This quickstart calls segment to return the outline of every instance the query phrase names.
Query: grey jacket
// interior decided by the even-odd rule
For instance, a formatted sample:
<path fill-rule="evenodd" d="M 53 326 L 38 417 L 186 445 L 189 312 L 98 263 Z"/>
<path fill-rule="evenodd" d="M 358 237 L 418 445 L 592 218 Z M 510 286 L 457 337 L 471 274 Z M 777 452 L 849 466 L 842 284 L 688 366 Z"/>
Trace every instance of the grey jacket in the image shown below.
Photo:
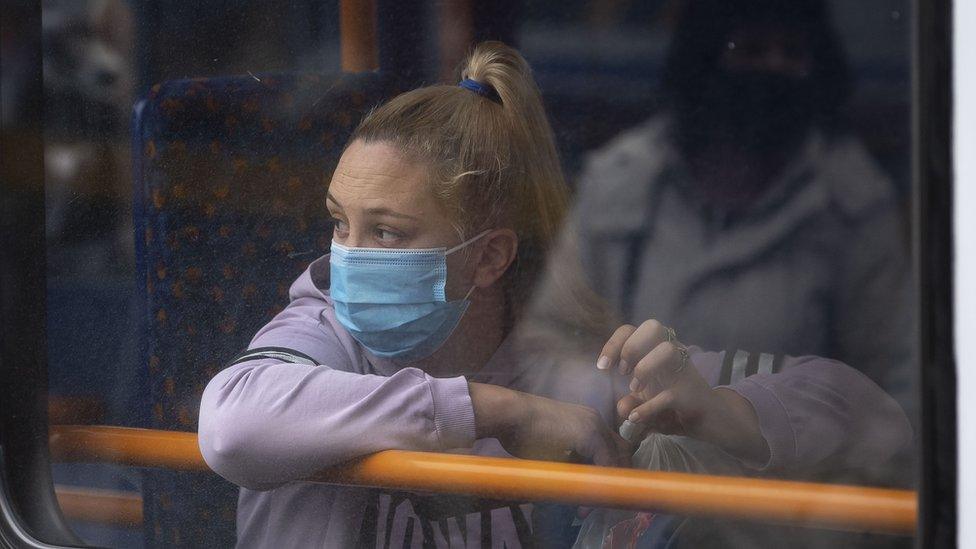
<path fill-rule="evenodd" d="M 855 138 L 829 138 L 814 130 L 783 173 L 748 210 L 727 219 L 712 219 L 686 195 L 688 175 L 669 137 L 669 118 L 661 115 L 618 137 L 586 160 L 579 184 L 578 197 L 571 220 L 584 269 L 596 289 L 631 323 L 653 317 L 675 328 L 680 338 L 713 349 L 741 348 L 798 355 L 811 354 L 836 358 L 866 373 L 901 403 L 911 417 L 914 410 L 913 369 L 915 353 L 913 335 L 915 313 L 911 297 L 911 272 L 908 249 L 894 189 Z"/>

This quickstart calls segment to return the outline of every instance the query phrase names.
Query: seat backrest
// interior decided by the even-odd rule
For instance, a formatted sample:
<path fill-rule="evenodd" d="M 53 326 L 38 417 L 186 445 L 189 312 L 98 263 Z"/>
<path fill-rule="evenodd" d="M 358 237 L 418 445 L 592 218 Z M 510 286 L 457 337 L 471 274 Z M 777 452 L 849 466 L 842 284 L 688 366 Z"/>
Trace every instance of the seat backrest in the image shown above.
<path fill-rule="evenodd" d="M 396 86 L 377 73 L 335 75 L 258 75 L 175 81 L 157 85 L 135 108 L 133 136 L 137 270 L 144 284 L 142 357 L 149 376 L 151 428 L 196 431 L 201 392 L 209 379 L 246 346 L 253 334 L 287 304 L 288 287 L 311 261 L 329 250 L 331 233 L 325 203 L 327 183 L 351 131 L 368 110 L 397 91 Z M 144 488 L 147 545 L 219 547 L 233 545 L 236 487 L 212 474 L 147 471 Z"/>

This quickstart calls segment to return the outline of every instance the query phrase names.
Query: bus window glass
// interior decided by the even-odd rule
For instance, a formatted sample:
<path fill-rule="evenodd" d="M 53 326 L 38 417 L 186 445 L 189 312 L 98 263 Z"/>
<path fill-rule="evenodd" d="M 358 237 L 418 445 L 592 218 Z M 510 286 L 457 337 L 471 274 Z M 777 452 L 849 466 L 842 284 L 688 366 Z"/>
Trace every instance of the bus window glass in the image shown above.
<path fill-rule="evenodd" d="M 915 284 L 911 266 L 911 1 L 770 0 L 397 2 L 45 0 L 43 4 L 44 135 L 49 391 L 54 482 L 63 512 L 85 543 L 112 547 L 267 545 L 274 540 L 313 540 L 320 545 L 468 546 L 476 540 L 501 546 L 649 547 L 667 543 L 738 547 L 825 544 L 910 546 L 912 535 L 870 525 L 780 524 L 759 512 L 744 520 L 659 510 L 630 511 L 387 488 L 370 489 L 302 482 L 320 470 L 384 449 L 582 462 L 649 470 L 915 490 L 917 486 L 914 432 L 918 425 Z M 138 466 L 98 446 L 134 433 L 112 427 L 166 431 L 131 447 Z"/>

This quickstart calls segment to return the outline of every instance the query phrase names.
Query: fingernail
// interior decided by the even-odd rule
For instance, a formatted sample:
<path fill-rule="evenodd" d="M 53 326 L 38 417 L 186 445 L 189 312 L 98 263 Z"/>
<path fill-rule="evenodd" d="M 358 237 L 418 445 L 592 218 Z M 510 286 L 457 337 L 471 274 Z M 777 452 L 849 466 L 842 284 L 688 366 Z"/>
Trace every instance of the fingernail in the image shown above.
<path fill-rule="evenodd" d="M 637 425 L 629 420 L 625 420 L 618 429 L 618 433 L 622 437 L 629 442 L 634 443 L 636 438 L 639 433 L 638 430 Z"/>
<path fill-rule="evenodd" d="M 639 422 L 640 418 L 640 417 L 639 413 L 635 410 L 628 416 L 628 421 L 635 423 Z"/>
<path fill-rule="evenodd" d="M 621 358 L 618 363 L 618 369 L 620 373 L 626 373 L 628 368 L 627 362 L 622 358 Z"/>
<path fill-rule="evenodd" d="M 609 364 L 610 360 L 608 356 L 600 356 L 595 366 L 600 370 L 605 370 L 609 368 Z"/>
<path fill-rule="evenodd" d="M 643 387 L 643 383 L 637 378 L 633 378 L 629 386 L 631 392 L 636 393 L 640 391 Z"/>

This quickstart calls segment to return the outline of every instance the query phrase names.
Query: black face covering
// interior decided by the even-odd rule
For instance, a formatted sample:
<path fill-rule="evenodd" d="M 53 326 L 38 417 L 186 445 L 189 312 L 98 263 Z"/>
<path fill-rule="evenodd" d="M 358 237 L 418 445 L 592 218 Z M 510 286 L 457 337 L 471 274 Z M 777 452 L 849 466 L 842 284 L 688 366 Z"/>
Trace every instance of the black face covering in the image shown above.
<path fill-rule="evenodd" d="M 815 115 L 813 92 L 807 79 L 765 71 L 734 71 L 718 70 L 703 82 L 701 87 L 678 98 L 677 117 L 679 141 L 686 152 L 694 152 L 715 144 L 732 145 L 747 153 L 760 154 L 780 153 L 795 146 L 809 128 Z"/>

